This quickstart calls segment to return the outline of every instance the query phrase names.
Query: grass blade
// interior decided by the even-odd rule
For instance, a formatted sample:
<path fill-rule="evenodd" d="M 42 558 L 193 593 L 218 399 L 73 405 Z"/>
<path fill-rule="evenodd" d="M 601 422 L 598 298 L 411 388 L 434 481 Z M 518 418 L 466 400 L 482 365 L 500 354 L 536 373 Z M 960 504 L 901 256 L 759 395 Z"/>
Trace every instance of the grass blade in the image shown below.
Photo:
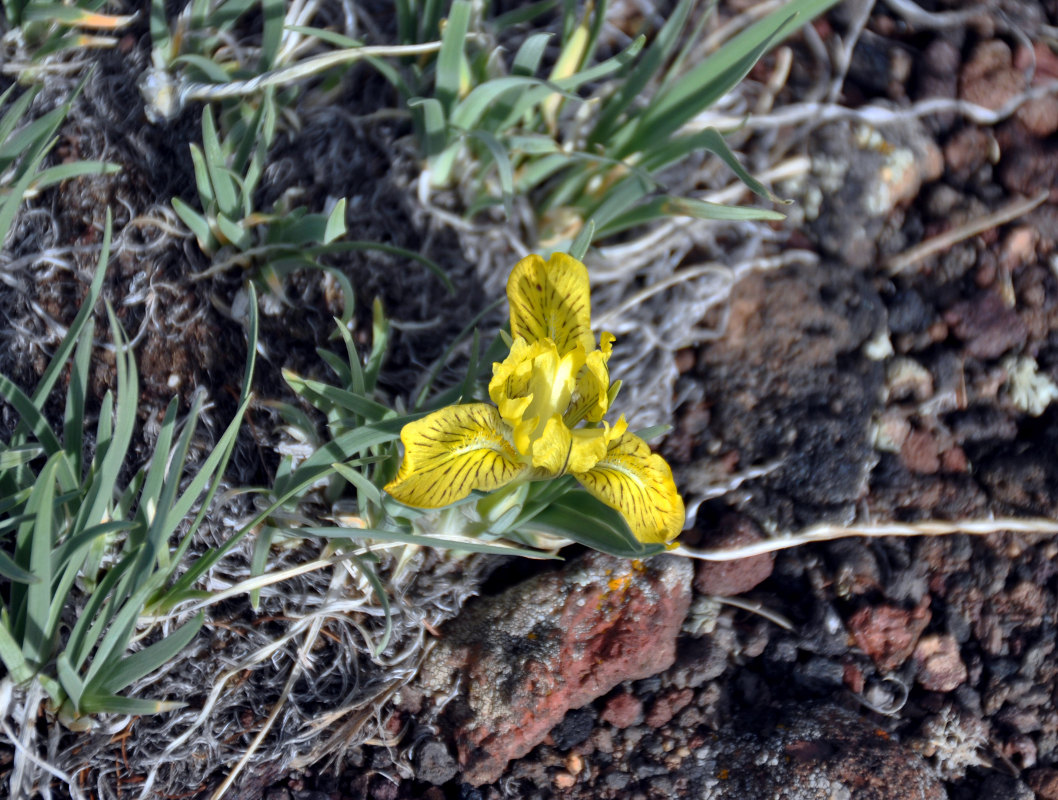
<path fill-rule="evenodd" d="M 748 207 L 723 205 L 694 199 L 668 196 L 661 196 L 650 200 L 628 211 L 613 218 L 600 228 L 597 234 L 598 238 L 605 237 L 638 225 L 646 224 L 655 220 L 675 216 L 685 216 L 708 220 L 761 220 L 776 221 L 785 219 L 785 215 L 771 210 Z"/>
<path fill-rule="evenodd" d="M 92 685 L 90 689 L 105 693 L 114 693 L 120 691 L 135 681 L 149 674 L 164 664 L 170 661 L 188 645 L 202 627 L 204 620 L 203 614 L 199 613 L 194 619 L 158 641 L 121 660 L 102 680 Z"/>
<path fill-rule="evenodd" d="M 473 139 L 481 142 L 489 152 L 497 167 L 505 213 L 509 220 L 513 215 L 513 196 L 514 186 L 513 169 L 506 150 L 493 135 L 483 130 L 471 130 L 468 135 Z"/>
<path fill-rule="evenodd" d="M 670 57 L 683 31 L 684 25 L 695 0 L 680 0 L 643 56 L 624 80 L 615 94 L 607 99 L 588 138 L 589 146 L 608 141 L 617 120 L 639 96 L 650 80 Z"/>
<path fill-rule="evenodd" d="M 450 112 L 459 94 L 461 65 L 464 51 L 464 45 L 468 31 L 471 9 L 470 3 L 465 0 L 455 0 L 452 4 L 441 37 L 441 48 L 437 58 L 434 93 L 446 114 Z"/>
<path fill-rule="evenodd" d="M 22 614 L 22 626 L 16 617 L 16 631 L 21 634 L 23 655 L 28 663 L 36 667 L 42 666 L 51 656 L 53 634 L 48 625 L 53 597 L 51 552 L 56 539 L 54 502 L 56 475 L 65 454 L 57 451 L 50 457 L 42 470 L 26 505 L 26 512 L 33 517 L 19 528 L 16 544 L 16 561 L 27 565 L 30 573 L 38 580 L 25 587 L 25 604 Z M 16 593 L 21 587 L 17 585 L 11 589 L 12 607 L 18 612 Z M 58 602 L 65 601 L 63 596 Z"/>

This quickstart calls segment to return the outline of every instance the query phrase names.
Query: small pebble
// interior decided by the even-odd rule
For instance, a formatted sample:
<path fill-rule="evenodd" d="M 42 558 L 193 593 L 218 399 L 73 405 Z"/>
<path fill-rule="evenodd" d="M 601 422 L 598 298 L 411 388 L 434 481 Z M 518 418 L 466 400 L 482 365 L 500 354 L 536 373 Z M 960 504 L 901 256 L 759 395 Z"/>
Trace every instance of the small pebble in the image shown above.
<path fill-rule="evenodd" d="M 562 770 L 555 774 L 553 781 L 557 789 L 568 789 L 574 786 L 576 782 L 575 776 L 564 770 Z"/>

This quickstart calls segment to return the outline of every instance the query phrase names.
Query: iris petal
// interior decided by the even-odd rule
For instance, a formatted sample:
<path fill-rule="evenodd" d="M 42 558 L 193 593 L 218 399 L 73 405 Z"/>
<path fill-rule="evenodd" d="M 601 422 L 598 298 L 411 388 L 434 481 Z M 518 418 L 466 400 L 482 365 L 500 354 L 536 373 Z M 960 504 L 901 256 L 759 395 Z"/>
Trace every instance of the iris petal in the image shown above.
<path fill-rule="evenodd" d="M 609 374 L 607 365 L 615 338 L 612 334 L 604 332 L 600 338 L 600 348 L 587 354 L 584 366 L 578 374 L 571 402 L 565 415 L 566 423 L 572 426 L 585 419 L 593 423 L 601 421 L 608 410 L 610 403 L 608 395 L 610 384 Z"/>
<path fill-rule="evenodd" d="M 645 442 L 633 434 L 625 432 L 610 442 L 605 457 L 587 472 L 574 473 L 579 482 L 594 496 L 622 514 L 636 538 L 645 543 L 667 543 L 678 535 L 685 521 L 684 504 L 676 488 L 670 467 L 661 456 L 652 453 Z"/>
<path fill-rule="evenodd" d="M 474 490 L 490 491 L 506 485 L 524 473 L 527 468 L 508 439 L 508 431 L 496 408 L 486 404 L 479 403 L 445 407 L 403 427 L 401 435 L 406 454 L 397 476 L 384 490 L 404 504 L 421 508 L 438 508 L 465 498 Z"/>
<path fill-rule="evenodd" d="M 511 314 L 511 335 L 532 342 L 550 338 L 556 345 L 560 355 L 564 355 L 580 344 L 587 353 L 595 348 L 595 343 L 590 321 L 590 292 L 587 268 L 580 262 L 565 254 L 554 253 L 546 263 L 540 255 L 530 255 L 517 263 L 508 281 L 507 292 Z"/>

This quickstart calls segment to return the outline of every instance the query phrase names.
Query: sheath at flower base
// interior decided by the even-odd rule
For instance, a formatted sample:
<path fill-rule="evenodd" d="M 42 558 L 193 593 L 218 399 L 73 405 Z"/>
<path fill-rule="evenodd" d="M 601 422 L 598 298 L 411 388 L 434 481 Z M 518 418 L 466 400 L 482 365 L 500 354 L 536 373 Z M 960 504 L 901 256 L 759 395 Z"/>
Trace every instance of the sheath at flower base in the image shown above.
<path fill-rule="evenodd" d="M 588 272 L 584 265 L 566 254 L 553 254 L 548 261 L 534 254 L 517 263 L 507 283 L 512 343 L 508 358 L 494 366 L 488 393 L 495 404 L 473 403 L 449 406 L 405 426 L 400 434 L 405 453 L 399 472 L 385 490 L 398 501 L 418 508 L 440 508 L 465 498 L 474 490 L 488 492 L 517 482 L 573 475 L 588 492 L 620 513 L 637 539 L 645 543 L 669 543 L 683 528 L 685 512 L 668 464 L 628 429 L 623 416 L 613 426 L 603 420 L 618 387 L 611 387 L 607 365 L 615 337 L 603 332 L 597 342 L 591 328 Z"/>

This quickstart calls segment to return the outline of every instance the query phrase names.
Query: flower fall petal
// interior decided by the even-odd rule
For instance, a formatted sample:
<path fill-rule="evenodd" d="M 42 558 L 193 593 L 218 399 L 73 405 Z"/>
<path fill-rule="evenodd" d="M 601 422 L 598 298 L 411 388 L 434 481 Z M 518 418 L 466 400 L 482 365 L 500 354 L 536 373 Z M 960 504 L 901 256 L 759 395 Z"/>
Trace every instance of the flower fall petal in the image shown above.
<path fill-rule="evenodd" d="M 489 491 L 505 485 L 526 472 L 527 468 L 508 439 L 508 431 L 497 409 L 487 404 L 477 403 L 445 407 L 403 427 L 401 437 L 406 452 L 396 478 L 384 490 L 404 504 L 421 508 L 438 508 L 465 498 L 475 489 Z"/>
<path fill-rule="evenodd" d="M 594 496 L 622 514 L 636 538 L 645 543 L 667 543 L 677 536 L 682 529 L 685 518 L 684 504 L 676 488 L 670 467 L 661 456 L 652 453 L 645 441 L 630 433 L 625 432 L 610 442 L 605 457 L 590 470 L 574 474 L 580 483 Z"/>

